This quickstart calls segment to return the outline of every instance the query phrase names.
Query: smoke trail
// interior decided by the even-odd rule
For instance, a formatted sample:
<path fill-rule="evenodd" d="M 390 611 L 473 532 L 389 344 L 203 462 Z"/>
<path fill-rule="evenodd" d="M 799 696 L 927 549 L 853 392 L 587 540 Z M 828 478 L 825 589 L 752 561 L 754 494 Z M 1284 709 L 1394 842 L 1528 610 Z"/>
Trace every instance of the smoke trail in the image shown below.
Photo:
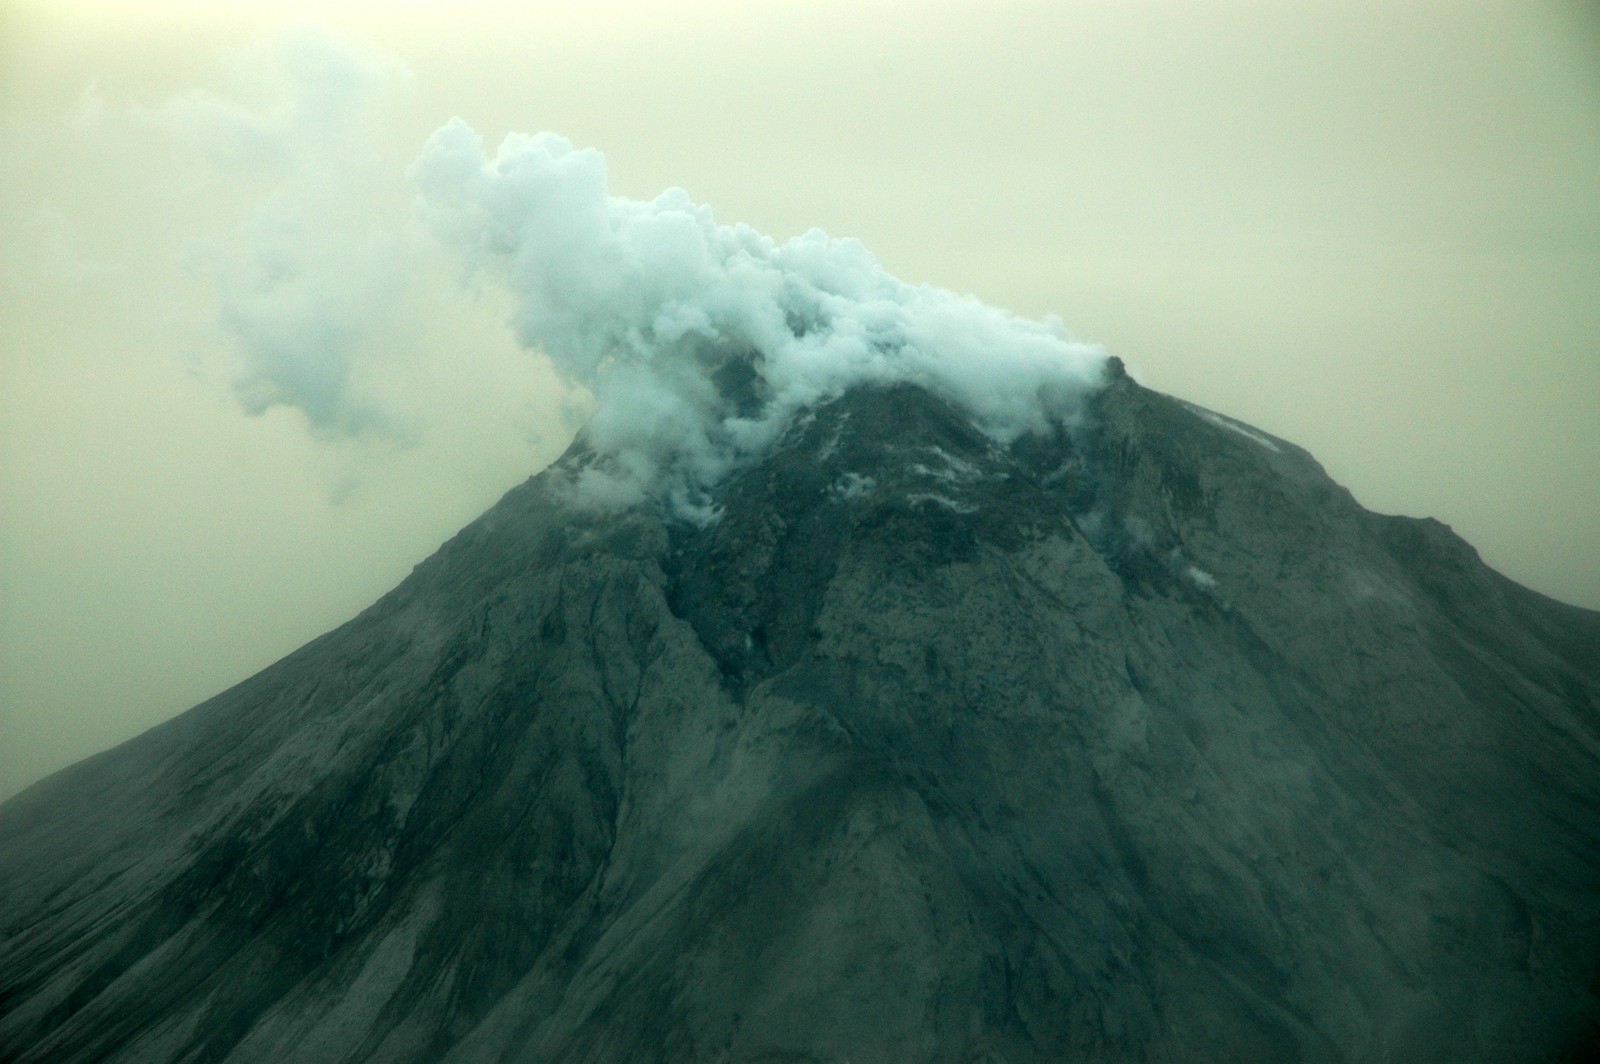
<path fill-rule="evenodd" d="M 924 386 L 964 408 L 979 426 L 1001 443 L 1074 416 L 1084 396 L 1102 377 L 1105 355 L 1097 348 L 1075 342 L 1056 321 L 1032 322 L 944 290 L 895 280 L 856 240 L 833 240 L 817 229 L 780 245 L 745 225 L 718 225 L 709 210 L 674 188 L 648 203 L 609 196 L 603 156 L 552 134 L 508 136 L 491 161 L 478 134 L 457 118 L 432 134 L 410 174 L 420 193 L 418 212 L 436 233 L 465 252 L 470 269 L 494 271 L 517 299 L 518 341 L 547 353 L 564 375 L 592 390 L 598 411 L 585 431 L 603 462 L 586 472 L 581 490 L 587 501 L 625 503 L 659 491 L 683 517 L 707 517 L 706 493 L 727 471 L 770 446 L 797 412 L 861 383 L 911 382 Z"/>

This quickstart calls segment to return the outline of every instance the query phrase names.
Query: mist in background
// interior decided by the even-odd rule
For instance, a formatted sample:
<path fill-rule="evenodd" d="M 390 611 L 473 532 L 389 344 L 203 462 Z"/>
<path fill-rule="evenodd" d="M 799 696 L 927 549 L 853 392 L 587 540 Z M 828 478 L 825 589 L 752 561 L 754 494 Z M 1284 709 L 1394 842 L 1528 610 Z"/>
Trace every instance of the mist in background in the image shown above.
<path fill-rule="evenodd" d="M 1600 27 L 1587 5 L 1552 3 L 862 3 L 750 5 L 648 2 L 494 8 L 13 2 L 0 7 L 0 730 L 0 796 L 195 704 L 356 613 L 470 518 L 561 452 L 594 400 L 518 339 L 514 291 L 474 275 L 417 215 L 412 169 L 430 136 L 457 115 L 494 145 L 508 132 L 548 130 L 603 152 L 611 193 L 647 203 L 669 188 L 781 243 L 815 227 L 861 242 L 887 276 L 967 294 L 1030 319 L 1057 314 L 1074 336 L 1122 357 L 1139 380 L 1303 444 L 1370 509 L 1440 517 L 1511 577 L 1563 600 L 1600 608 Z"/>

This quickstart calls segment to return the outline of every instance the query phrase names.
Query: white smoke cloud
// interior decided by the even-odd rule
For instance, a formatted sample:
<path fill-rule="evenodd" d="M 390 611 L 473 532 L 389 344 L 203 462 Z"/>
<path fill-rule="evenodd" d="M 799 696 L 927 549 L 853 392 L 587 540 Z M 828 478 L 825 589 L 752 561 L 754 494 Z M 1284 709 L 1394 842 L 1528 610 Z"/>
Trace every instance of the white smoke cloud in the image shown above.
<path fill-rule="evenodd" d="M 479 135 L 457 118 L 433 133 L 410 173 L 420 193 L 417 212 L 437 234 L 464 251 L 470 270 L 492 271 L 508 285 L 517 302 L 516 327 L 520 343 L 544 351 L 567 378 L 590 388 L 598 405 L 586 437 L 603 460 L 585 472 L 580 494 L 591 503 L 624 503 L 660 490 L 683 516 L 708 516 L 705 492 L 732 468 L 771 445 L 797 412 L 861 383 L 913 382 L 957 403 L 985 431 L 1002 443 L 1075 416 L 1082 398 L 1104 375 L 1103 351 L 1074 341 L 1056 320 L 1032 322 L 938 288 L 908 285 L 889 275 L 861 244 L 813 230 L 782 245 L 744 225 L 718 225 L 709 210 L 675 188 L 646 203 L 609 195 L 604 158 L 552 134 L 508 136 L 491 160 Z"/>
<path fill-rule="evenodd" d="M 227 238 L 193 249 L 189 259 L 214 282 L 220 302 L 220 318 L 240 356 L 232 387 L 240 403 L 252 415 L 280 406 L 300 410 L 314 435 L 336 437 L 376 433 L 398 438 L 406 435 L 373 386 L 368 372 L 391 354 L 398 313 L 404 306 L 416 256 L 408 246 L 402 198 L 386 218 L 373 192 L 386 182 L 373 140 L 385 96 L 407 77 L 398 62 L 338 38 L 322 27 L 307 24 L 269 38 L 245 56 L 237 74 L 249 103 L 205 90 L 194 90 L 142 115 L 144 122 L 167 133 L 182 156 L 191 161 L 196 191 L 260 187 L 255 207 Z"/>

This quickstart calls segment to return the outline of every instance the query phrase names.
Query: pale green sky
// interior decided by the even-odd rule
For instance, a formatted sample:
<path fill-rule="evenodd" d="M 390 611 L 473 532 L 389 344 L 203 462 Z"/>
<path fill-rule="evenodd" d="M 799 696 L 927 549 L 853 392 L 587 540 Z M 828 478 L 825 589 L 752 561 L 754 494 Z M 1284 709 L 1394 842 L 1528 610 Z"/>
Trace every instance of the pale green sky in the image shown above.
<path fill-rule="evenodd" d="M 453 263 L 407 227 L 406 168 L 431 130 L 458 114 L 495 142 L 507 131 L 550 129 L 606 153 L 614 192 L 644 198 L 677 184 L 718 213 L 782 238 L 814 226 L 862 240 L 891 271 L 1032 315 L 1057 313 L 1077 335 L 1122 356 L 1142 380 L 1304 444 L 1369 508 L 1445 519 L 1506 574 L 1559 598 L 1600 608 L 1600 36 L 1589 6 L 1532 0 L 949 3 L 555 3 L 520 5 L 27 2 L 0 2 L 0 775 L 0 795 L 185 709 L 363 608 L 452 532 L 563 448 L 581 402 L 508 335 L 504 297 L 459 289 Z M 312 435 L 297 410 L 246 417 L 231 386 L 240 372 L 239 336 L 222 319 L 241 264 L 271 230 L 304 275 L 300 293 L 345 326 L 360 385 L 394 415 L 385 433 Z M 321 126 L 271 35 L 314 11 L 364 78 L 363 105 Z"/>

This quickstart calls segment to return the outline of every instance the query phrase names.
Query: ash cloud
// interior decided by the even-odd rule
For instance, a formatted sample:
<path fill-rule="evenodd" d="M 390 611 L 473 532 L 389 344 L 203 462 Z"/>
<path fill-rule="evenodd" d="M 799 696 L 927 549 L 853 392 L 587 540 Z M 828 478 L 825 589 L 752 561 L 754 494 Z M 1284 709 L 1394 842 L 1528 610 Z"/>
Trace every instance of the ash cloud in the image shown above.
<path fill-rule="evenodd" d="M 1105 354 L 1072 338 L 1056 320 L 1027 321 L 966 296 L 896 280 L 855 240 L 830 238 L 818 229 L 781 244 L 747 226 L 717 224 L 710 209 L 673 188 L 648 203 L 609 195 L 604 157 L 550 133 L 511 135 L 490 158 L 481 137 L 458 118 L 433 133 L 410 173 L 419 193 L 417 212 L 433 231 L 464 254 L 470 272 L 490 272 L 508 286 L 517 301 L 515 328 L 521 344 L 545 352 L 566 378 L 591 390 L 597 410 L 584 431 L 597 457 L 576 483 L 582 502 L 622 505 L 659 492 L 682 517 L 709 519 L 708 489 L 733 468 L 771 445 L 798 412 L 862 383 L 919 383 L 958 405 L 1001 443 L 1076 417 L 1083 397 L 1103 379 Z"/>

